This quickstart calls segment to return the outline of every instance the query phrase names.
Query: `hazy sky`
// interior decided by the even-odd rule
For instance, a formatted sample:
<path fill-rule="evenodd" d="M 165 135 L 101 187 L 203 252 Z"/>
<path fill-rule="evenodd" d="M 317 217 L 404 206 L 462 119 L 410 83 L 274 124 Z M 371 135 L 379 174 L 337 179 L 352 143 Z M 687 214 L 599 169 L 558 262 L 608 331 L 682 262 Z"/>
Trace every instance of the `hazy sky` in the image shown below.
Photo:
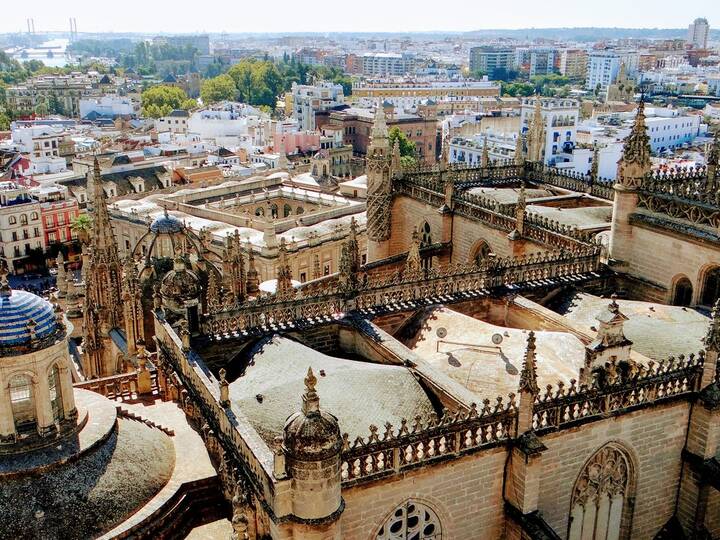
<path fill-rule="evenodd" d="M 296 0 L 174 0 L 30 0 L 25 2 L 14 2 L 11 9 L 4 9 L 0 22 L 0 32 L 25 30 L 27 18 L 34 18 L 36 30 L 66 30 L 69 26 L 68 17 L 76 17 L 79 32 L 210 32 L 395 31 L 469 30 L 494 28 L 563 27 L 599 26 L 608 27 L 650 27 L 673 28 L 686 27 L 696 17 L 707 17 L 711 26 L 720 27 L 720 0 L 566 0 L 562 2 L 546 0 L 412 0 L 327 0 L 304 2 Z"/>

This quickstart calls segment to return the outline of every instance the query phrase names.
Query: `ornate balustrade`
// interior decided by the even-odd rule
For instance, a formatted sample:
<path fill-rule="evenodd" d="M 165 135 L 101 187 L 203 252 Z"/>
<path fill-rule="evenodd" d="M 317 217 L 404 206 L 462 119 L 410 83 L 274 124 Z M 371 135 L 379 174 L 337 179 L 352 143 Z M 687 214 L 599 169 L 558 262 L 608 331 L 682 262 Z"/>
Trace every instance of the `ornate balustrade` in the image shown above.
<path fill-rule="evenodd" d="M 447 415 L 440 421 L 432 420 L 425 423 L 417 416 L 410 427 L 405 419 L 396 431 L 388 422 L 384 427 L 384 432 L 379 435 L 377 426 L 370 426 L 370 436 L 366 439 L 359 437 L 352 443 L 346 433 L 343 437 L 341 480 L 345 485 L 372 479 L 385 475 L 395 473 L 439 459 L 455 458 L 478 449 L 491 447 L 502 443 L 514 436 L 517 412 L 513 394 L 507 402 L 499 398 L 493 407 L 487 399 L 479 412 L 475 405 L 468 411 L 459 411 L 453 415 Z"/>
<path fill-rule="evenodd" d="M 592 381 L 587 384 L 578 385 L 574 379 L 568 388 L 560 382 L 556 388 L 548 386 L 544 393 L 537 397 L 534 408 L 533 427 L 538 432 L 566 427 L 595 418 L 609 415 L 644 405 L 668 399 L 695 391 L 700 377 L 704 355 L 691 355 L 686 358 L 681 355 L 676 359 L 672 357 L 659 363 L 650 362 L 647 367 L 637 365 L 625 371 L 614 363 L 610 364 L 603 370 L 595 372 Z"/>
<path fill-rule="evenodd" d="M 73 385 L 76 388 L 80 388 L 96 392 L 112 400 L 118 400 L 123 402 L 130 401 L 136 401 L 140 396 L 138 393 L 138 371 L 100 378 L 87 380 Z M 158 393 L 157 376 L 156 370 L 150 368 L 151 382 L 151 387 L 154 393 Z"/>
<path fill-rule="evenodd" d="M 581 275 L 597 271 L 600 267 L 600 247 L 588 246 L 577 250 L 537 253 L 517 258 L 493 258 L 486 260 L 482 267 L 475 265 L 454 265 L 417 272 L 397 272 L 390 276 L 379 276 L 360 273 L 351 289 L 342 289 L 332 286 L 313 296 L 281 298 L 274 296 L 263 297 L 246 303 L 225 308 L 207 316 L 205 327 L 207 333 L 217 335 L 248 332 L 258 328 L 287 325 L 291 326 L 298 322 L 309 323 L 331 322 L 354 310 L 372 310 L 392 305 L 415 301 L 433 302 L 440 298 L 463 293 L 479 293 L 495 287 L 520 286 L 527 282 Z"/>

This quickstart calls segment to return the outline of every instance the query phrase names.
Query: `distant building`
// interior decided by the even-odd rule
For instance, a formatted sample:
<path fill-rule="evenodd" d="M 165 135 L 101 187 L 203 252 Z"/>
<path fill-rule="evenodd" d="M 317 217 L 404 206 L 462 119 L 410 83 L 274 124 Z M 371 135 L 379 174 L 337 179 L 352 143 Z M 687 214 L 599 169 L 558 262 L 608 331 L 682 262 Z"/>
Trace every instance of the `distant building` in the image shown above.
<path fill-rule="evenodd" d="M 367 76 L 381 77 L 402 76 L 414 72 L 416 60 L 414 55 L 406 53 L 401 54 L 391 53 L 367 53 L 362 56 L 362 73 Z"/>
<path fill-rule="evenodd" d="M 588 64 L 586 82 L 586 89 L 593 91 L 599 89 L 599 94 L 604 96 L 609 86 L 615 81 L 620 70 L 621 60 L 620 55 L 614 51 L 592 51 L 588 57 Z"/>
<path fill-rule="evenodd" d="M 210 54 L 210 44 L 209 37 L 206 33 L 205 35 L 184 35 L 170 36 L 165 39 L 168 44 L 179 47 L 190 46 L 195 48 L 198 54 L 205 55 Z"/>
<path fill-rule="evenodd" d="M 706 49 L 710 27 L 706 18 L 697 18 L 691 25 L 690 23 L 688 30 L 687 43 L 696 49 Z"/>
<path fill-rule="evenodd" d="M 188 123 L 189 115 L 188 111 L 177 109 L 172 111 L 169 115 L 162 117 L 157 120 L 157 126 L 158 132 L 167 131 L 174 133 L 187 133 L 188 129 Z"/>
<path fill-rule="evenodd" d="M 560 74 L 572 79 L 585 79 L 587 72 L 588 56 L 587 51 L 580 49 L 565 49 L 559 52 L 559 68 Z"/>
<path fill-rule="evenodd" d="M 79 116 L 83 119 L 87 118 L 92 119 L 92 116 L 99 117 L 115 118 L 125 116 L 136 116 L 139 109 L 139 103 L 134 103 L 128 96 L 108 95 L 97 98 L 84 98 L 79 101 Z"/>
<path fill-rule="evenodd" d="M 577 126 L 579 115 L 579 104 L 576 100 L 566 99 L 541 98 L 540 114 L 543 120 L 543 132 L 544 138 L 541 148 L 543 160 L 546 164 L 555 165 L 570 160 L 575 145 Z M 525 132 L 529 131 L 535 111 L 536 98 L 527 98 L 522 101 L 521 116 L 521 129 Z"/>
<path fill-rule="evenodd" d="M 298 85 L 294 82 L 288 96 L 292 99 L 291 108 L 291 117 L 298 121 L 300 130 L 314 130 L 316 126 L 315 121 L 315 112 L 322 111 L 344 104 L 343 86 L 327 82 L 322 82 L 315 85 Z"/>
<path fill-rule="evenodd" d="M 506 47 L 482 46 L 471 48 L 469 62 L 471 72 L 481 72 L 493 78 L 497 76 L 499 70 L 506 71 L 512 69 L 514 61 L 514 52 L 512 48 Z"/>
<path fill-rule="evenodd" d="M 42 230 L 42 223 L 40 217 L 41 207 L 39 202 L 33 198 L 26 187 L 13 181 L 0 182 L 0 257 L 6 262 L 9 272 L 21 274 L 32 269 L 27 259 L 31 255 L 33 250 L 44 250 L 45 245 Z"/>
<path fill-rule="evenodd" d="M 554 73 L 557 55 L 557 49 L 546 47 L 531 47 L 529 48 L 519 48 L 515 50 L 515 67 L 519 70 L 526 73 L 530 76 L 545 75 Z"/>

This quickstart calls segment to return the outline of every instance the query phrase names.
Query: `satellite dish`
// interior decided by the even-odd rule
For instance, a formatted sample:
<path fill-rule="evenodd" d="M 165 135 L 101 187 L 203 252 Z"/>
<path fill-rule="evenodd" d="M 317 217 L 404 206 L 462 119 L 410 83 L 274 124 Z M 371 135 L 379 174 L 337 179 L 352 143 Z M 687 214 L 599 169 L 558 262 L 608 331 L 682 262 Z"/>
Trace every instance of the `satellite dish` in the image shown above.
<path fill-rule="evenodd" d="M 501 344 L 503 340 L 503 336 L 501 334 L 497 333 L 496 333 L 492 335 L 491 339 L 493 344 L 498 345 L 500 345 Z"/>
<path fill-rule="evenodd" d="M 440 338 L 444 338 L 447 336 L 447 332 L 446 328 L 442 327 L 439 327 L 436 331 L 436 335 Z"/>

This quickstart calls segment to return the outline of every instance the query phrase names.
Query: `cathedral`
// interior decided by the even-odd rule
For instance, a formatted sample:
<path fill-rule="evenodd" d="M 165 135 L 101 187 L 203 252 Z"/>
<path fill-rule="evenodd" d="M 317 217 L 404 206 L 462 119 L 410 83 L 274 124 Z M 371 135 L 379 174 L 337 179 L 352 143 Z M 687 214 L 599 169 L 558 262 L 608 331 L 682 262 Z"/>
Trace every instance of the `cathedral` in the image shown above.
<path fill-rule="evenodd" d="M 83 414 L 97 414 L 81 400 L 120 401 L 119 411 L 141 393 L 156 400 L 141 413 L 176 403 L 200 445 L 182 447 L 151 430 L 159 457 L 132 496 L 148 501 L 175 473 L 163 457 L 175 445 L 176 459 L 210 459 L 212 478 L 182 499 L 193 509 L 211 508 L 228 522 L 227 536 L 234 539 L 537 540 L 720 539 L 720 197 L 720 135 L 716 135 L 705 167 L 654 172 L 641 101 L 613 183 L 599 177 L 595 166 L 588 175 L 571 174 L 541 164 L 545 136 L 538 110 L 513 161 L 491 163 L 485 151 L 479 167 L 440 164 L 402 168 L 399 148 L 390 144 L 384 111 L 378 106 L 367 154 L 366 250 L 353 217 L 336 272 L 297 282 L 286 243 L 279 243 L 273 290 L 262 290 L 252 249 L 231 233 L 221 249 L 165 211 L 150 224 L 139 248 L 121 261 L 96 163 L 91 192 L 93 226 L 84 251 L 84 306 L 75 310 L 77 291 L 64 290 L 65 312 L 3 288 L 0 317 L 18 331 L 0 330 L 2 362 L 1 452 L 15 456 L 18 468 L 63 433 L 77 433 Z M 112 518 L 82 525 L 95 527 L 88 537 L 183 537 L 188 525 L 170 502 L 151 513 L 130 497 Z M 74 392 L 69 379 L 74 364 L 65 353 L 45 354 L 45 346 L 62 348 L 73 314 L 82 327 L 81 366 Z M 12 500 L 0 495 L 0 537 L 17 537 L 32 513 L 11 522 Z M 50 538 L 75 507 L 47 508 L 61 515 L 33 524 Z M 33 477 L 32 470 L 1 471 L 20 482 Z M 42 456 L 57 463 L 51 470 L 73 467 L 48 450 Z"/>

